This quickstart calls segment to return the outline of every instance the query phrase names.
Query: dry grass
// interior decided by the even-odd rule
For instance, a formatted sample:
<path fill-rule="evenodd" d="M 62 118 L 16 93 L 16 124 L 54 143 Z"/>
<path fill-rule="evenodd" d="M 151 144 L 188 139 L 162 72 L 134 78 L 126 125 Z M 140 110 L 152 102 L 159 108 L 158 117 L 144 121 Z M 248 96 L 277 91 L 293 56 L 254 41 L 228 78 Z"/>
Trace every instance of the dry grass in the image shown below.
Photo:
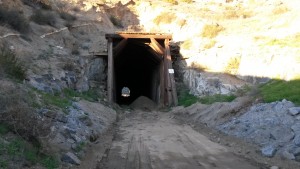
<path fill-rule="evenodd" d="M 282 5 L 276 7 L 272 10 L 272 14 L 277 15 L 283 14 L 289 11 L 289 10 L 286 6 Z"/>
<path fill-rule="evenodd" d="M 249 18 L 253 16 L 253 13 L 249 10 L 247 10 L 242 7 L 238 7 L 226 6 L 222 14 L 221 18 L 224 19 L 228 19 L 245 18 Z"/>
<path fill-rule="evenodd" d="M 192 0 L 180 0 L 180 2 L 191 3 L 194 1 Z"/>
<path fill-rule="evenodd" d="M 185 41 L 180 45 L 181 50 L 182 49 L 183 49 L 187 50 L 191 48 L 193 44 L 193 43 L 192 39 L 189 39 Z"/>
<path fill-rule="evenodd" d="M 162 1 L 167 2 L 175 5 L 175 4 L 179 3 L 175 0 L 164 0 Z"/>
<path fill-rule="evenodd" d="M 167 12 L 163 12 L 165 13 L 162 13 L 156 17 L 153 21 L 156 25 L 163 24 L 169 24 L 176 19 L 176 15 L 172 13 Z"/>
<path fill-rule="evenodd" d="M 196 69 L 202 71 L 207 71 L 210 69 L 206 66 L 208 65 L 202 65 L 201 63 L 193 62 L 192 61 L 190 68 Z"/>
<path fill-rule="evenodd" d="M 300 48 L 300 33 L 297 33 L 297 34 L 285 37 L 286 38 L 278 39 L 271 39 L 265 38 L 267 42 L 266 41 L 266 45 L 270 46 L 274 46 L 277 45 L 275 46 L 285 47 L 289 47 Z"/>
<path fill-rule="evenodd" d="M 230 74 L 236 74 L 239 68 L 241 59 L 240 57 L 231 57 L 233 58 L 229 58 L 231 59 L 229 60 L 225 69 L 225 73 L 226 72 Z"/>
<path fill-rule="evenodd" d="M 34 96 L 28 91 L 24 89 L 24 86 L 15 86 L 13 83 L 9 82 L 8 85 L 2 81 L 2 83 L 0 86 L 0 122 L 5 123 L 16 133 L 21 136 L 27 140 L 32 141 L 32 139 L 37 140 L 41 137 L 46 136 L 50 131 L 50 122 L 44 121 L 41 120 L 38 115 L 35 111 L 31 106 L 34 102 Z"/>
<path fill-rule="evenodd" d="M 201 36 L 207 38 L 212 38 L 216 37 L 219 33 L 220 32 L 224 30 L 224 28 L 223 27 L 219 25 L 212 24 L 210 25 L 204 25 L 203 29 L 202 30 Z"/>
<path fill-rule="evenodd" d="M 210 41 L 204 44 L 204 49 L 209 49 L 215 46 L 216 42 L 216 40 L 215 39 L 211 39 Z"/>

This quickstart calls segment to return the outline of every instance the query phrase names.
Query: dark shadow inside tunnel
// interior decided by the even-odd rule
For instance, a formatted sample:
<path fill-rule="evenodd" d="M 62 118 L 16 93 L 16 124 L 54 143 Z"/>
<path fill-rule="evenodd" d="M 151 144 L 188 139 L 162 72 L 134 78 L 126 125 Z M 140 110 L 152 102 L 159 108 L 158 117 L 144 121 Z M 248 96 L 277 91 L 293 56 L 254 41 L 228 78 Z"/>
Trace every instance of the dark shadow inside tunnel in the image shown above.
<path fill-rule="evenodd" d="M 114 68 L 115 72 L 116 102 L 121 105 L 125 104 L 126 105 L 130 104 L 136 99 L 141 96 L 145 96 L 157 103 L 159 102 L 160 76 L 160 69 L 162 61 L 162 57 L 160 58 L 155 51 L 151 48 L 147 44 L 149 40 L 145 39 L 139 40 L 132 39 L 128 39 L 126 45 L 120 53 L 115 57 Z M 121 91 L 123 87 L 128 87 L 130 90 L 130 97 L 125 97 L 121 96 Z"/>

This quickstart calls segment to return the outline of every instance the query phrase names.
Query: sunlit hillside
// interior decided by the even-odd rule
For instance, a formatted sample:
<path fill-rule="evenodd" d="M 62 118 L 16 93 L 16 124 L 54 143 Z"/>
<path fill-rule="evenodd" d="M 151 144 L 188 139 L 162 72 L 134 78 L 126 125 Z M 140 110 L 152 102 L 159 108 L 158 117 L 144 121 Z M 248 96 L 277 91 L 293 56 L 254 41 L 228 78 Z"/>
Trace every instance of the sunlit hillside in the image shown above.
<path fill-rule="evenodd" d="M 252 76 L 285 79 L 287 80 L 296 78 L 299 74 L 300 70 L 300 52 L 299 23 L 300 19 L 299 8 L 299 2 L 290 0 L 280 1 L 238 0 L 227 1 L 215 0 L 205 1 L 199 0 L 191 2 L 185 2 L 179 0 L 175 2 L 147 1 L 140 1 L 136 7 L 137 13 L 139 17 L 140 23 L 145 31 L 154 32 L 169 32 L 173 34 L 174 42 L 181 42 L 181 53 L 186 58 L 187 66 L 195 66 L 209 71 L 218 72 L 223 72 L 245 76 Z"/>

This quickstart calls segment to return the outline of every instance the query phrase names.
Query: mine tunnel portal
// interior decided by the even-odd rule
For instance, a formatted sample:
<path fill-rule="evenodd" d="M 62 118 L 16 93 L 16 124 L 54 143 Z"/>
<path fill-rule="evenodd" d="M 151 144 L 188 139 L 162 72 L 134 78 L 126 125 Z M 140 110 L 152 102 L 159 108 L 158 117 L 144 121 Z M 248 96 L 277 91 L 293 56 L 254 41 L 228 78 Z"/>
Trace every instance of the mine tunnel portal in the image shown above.
<path fill-rule="evenodd" d="M 133 33 L 132 33 L 118 33 L 114 34 L 105 34 L 108 41 L 108 77 L 107 79 L 108 101 L 112 103 L 125 104 L 127 105 L 131 103 L 140 96 L 145 96 L 157 103 L 163 106 L 177 105 L 177 97 L 171 59 L 169 45 L 169 41 L 172 35 L 166 34 Z M 122 97 L 121 92 L 123 87 L 128 87 L 130 90 L 130 97 Z"/>

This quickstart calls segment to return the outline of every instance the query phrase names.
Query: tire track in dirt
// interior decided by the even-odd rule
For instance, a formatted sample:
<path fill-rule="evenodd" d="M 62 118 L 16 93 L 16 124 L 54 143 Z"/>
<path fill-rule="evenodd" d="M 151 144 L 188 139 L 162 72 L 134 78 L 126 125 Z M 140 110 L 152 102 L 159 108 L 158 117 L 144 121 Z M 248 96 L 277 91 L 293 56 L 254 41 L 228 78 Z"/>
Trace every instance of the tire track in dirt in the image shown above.
<path fill-rule="evenodd" d="M 218 169 L 258 169 L 261 167 L 254 163 L 235 155 L 227 150 L 227 148 L 211 141 L 205 136 L 195 131 L 189 126 L 180 124 L 170 117 L 170 114 L 162 112 L 131 111 L 125 118 L 119 122 L 119 129 L 116 134 L 116 138 L 113 142 L 109 153 L 107 159 L 103 161 L 99 168 L 108 169 Z"/>

